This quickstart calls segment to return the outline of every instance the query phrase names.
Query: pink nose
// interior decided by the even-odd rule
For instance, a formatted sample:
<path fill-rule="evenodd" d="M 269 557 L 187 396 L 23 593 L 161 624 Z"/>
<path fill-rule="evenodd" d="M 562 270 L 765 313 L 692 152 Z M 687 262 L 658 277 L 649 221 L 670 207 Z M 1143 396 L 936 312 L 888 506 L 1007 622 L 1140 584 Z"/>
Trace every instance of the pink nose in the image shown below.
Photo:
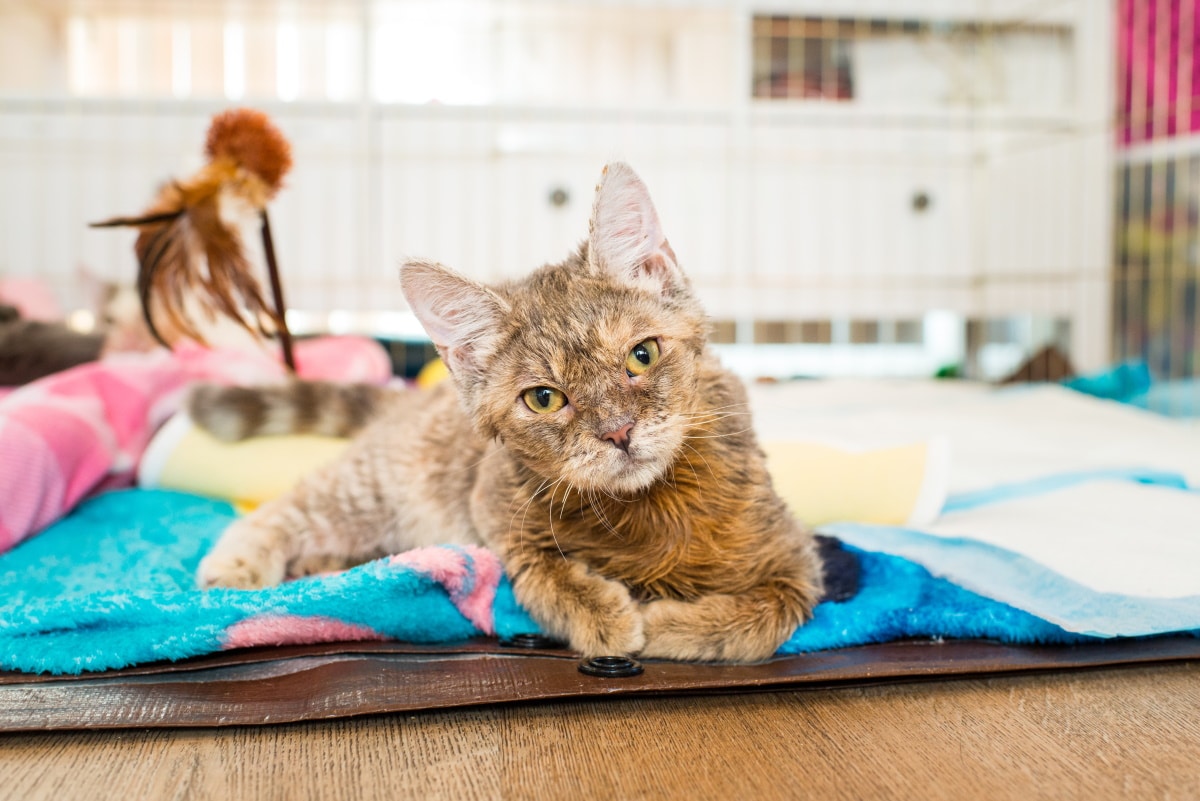
<path fill-rule="evenodd" d="M 629 423 L 617 429 L 601 435 L 601 439 L 609 441 L 624 451 L 628 451 L 631 430 L 634 423 Z"/>

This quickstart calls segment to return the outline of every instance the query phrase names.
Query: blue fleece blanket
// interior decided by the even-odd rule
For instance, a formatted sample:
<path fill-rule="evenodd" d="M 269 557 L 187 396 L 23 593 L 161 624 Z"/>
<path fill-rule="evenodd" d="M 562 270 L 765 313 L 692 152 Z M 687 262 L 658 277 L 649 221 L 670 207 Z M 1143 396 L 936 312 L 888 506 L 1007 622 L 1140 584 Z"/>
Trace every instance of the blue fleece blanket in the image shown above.
<path fill-rule="evenodd" d="M 235 514 L 227 503 L 169 491 L 129 490 L 95 497 L 49 529 L 0 557 L 0 667 L 10 670 L 78 674 L 162 660 L 177 660 L 245 645 L 384 638 L 425 643 L 453 642 L 486 632 L 505 636 L 537 629 L 514 599 L 510 588 L 483 549 L 426 549 L 422 555 L 381 559 L 338 574 L 303 579 L 260 591 L 197 590 L 192 580 L 197 564 Z M 884 554 L 856 551 L 861 563 L 860 591 L 849 602 L 820 604 L 812 621 L 798 630 L 780 652 L 795 653 L 908 638 L 986 638 L 1009 642 L 1076 642 L 1086 639 L 1017 609 L 984 598 L 933 576 L 912 562 Z"/>

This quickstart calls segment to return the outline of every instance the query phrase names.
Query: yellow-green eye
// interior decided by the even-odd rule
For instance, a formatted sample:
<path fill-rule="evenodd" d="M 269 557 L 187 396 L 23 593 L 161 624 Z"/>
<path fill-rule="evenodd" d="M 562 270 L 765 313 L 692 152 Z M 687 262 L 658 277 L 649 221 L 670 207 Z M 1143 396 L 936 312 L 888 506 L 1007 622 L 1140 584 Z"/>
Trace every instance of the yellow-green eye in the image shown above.
<path fill-rule="evenodd" d="M 567 401 L 565 395 L 559 390 L 544 386 L 539 386 L 527 390 L 521 395 L 528 408 L 539 414 L 547 414 L 555 412 L 564 407 Z"/>
<path fill-rule="evenodd" d="M 636 345 L 628 354 L 625 361 L 626 369 L 631 376 L 640 375 L 660 359 L 660 349 L 656 339 L 647 339 Z"/>

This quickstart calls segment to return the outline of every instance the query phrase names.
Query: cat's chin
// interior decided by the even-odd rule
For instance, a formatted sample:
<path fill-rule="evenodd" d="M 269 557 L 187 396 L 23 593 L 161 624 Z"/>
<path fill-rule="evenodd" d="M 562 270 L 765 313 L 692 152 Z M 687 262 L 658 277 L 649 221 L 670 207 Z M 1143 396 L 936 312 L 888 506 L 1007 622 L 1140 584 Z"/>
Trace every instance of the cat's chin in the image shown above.
<path fill-rule="evenodd" d="M 682 444 L 679 428 L 668 426 L 652 427 L 647 425 L 640 435 L 626 452 L 606 451 L 601 459 L 594 461 L 586 481 L 587 487 L 612 495 L 632 496 L 645 491 L 661 480 L 670 480 L 670 474 Z"/>
<path fill-rule="evenodd" d="M 623 455 L 614 459 L 614 464 L 605 465 L 605 469 L 590 469 L 572 479 L 572 483 L 581 489 L 597 491 L 612 496 L 630 496 L 635 495 L 647 489 L 663 478 L 672 463 L 668 460 L 639 458 Z"/>

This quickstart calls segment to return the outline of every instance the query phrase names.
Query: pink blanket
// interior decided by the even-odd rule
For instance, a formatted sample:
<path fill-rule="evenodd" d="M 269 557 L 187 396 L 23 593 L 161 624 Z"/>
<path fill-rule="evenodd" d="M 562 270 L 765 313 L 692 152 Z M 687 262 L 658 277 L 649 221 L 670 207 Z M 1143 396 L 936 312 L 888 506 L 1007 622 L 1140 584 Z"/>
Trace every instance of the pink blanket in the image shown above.
<path fill-rule="evenodd" d="M 90 493 L 131 484 L 140 456 L 158 426 L 179 409 L 188 385 L 200 380 L 229 384 L 252 384 L 283 380 L 286 372 L 276 359 L 262 352 L 210 350 L 194 345 L 184 345 L 171 352 L 163 350 L 144 354 L 120 354 L 43 378 L 0 398 L 0 545 L 1 553 L 62 516 Z M 327 338 L 297 343 L 298 375 L 315 379 L 384 383 L 392 376 L 387 355 L 375 341 L 355 338 Z"/>

